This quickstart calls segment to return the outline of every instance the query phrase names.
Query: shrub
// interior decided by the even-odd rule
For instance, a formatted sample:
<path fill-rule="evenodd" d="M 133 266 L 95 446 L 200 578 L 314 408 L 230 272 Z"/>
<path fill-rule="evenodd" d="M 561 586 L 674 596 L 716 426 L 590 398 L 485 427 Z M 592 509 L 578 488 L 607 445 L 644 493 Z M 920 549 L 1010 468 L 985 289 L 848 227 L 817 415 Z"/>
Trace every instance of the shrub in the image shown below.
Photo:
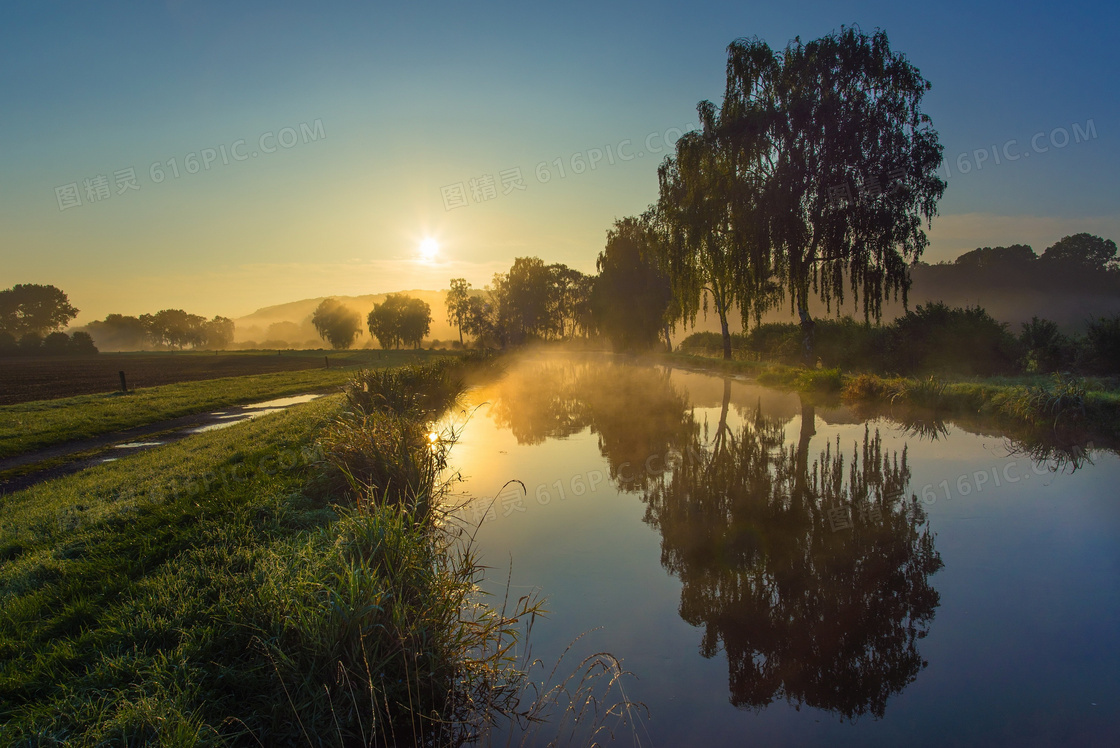
<path fill-rule="evenodd" d="M 41 351 L 42 339 L 38 333 L 30 332 L 23 335 L 20 339 L 18 345 L 20 353 L 25 354 L 35 354 Z"/>
<path fill-rule="evenodd" d="M 705 354 L 709 353 L 722 352 L 722 337 L 719 333 L 711 332 L 694 332 L 688 336 L 678 344 L 678 351 L 686 353 L 700 353 Z M 733 346 L 735 342 L 733 339 Z"/>
<path fill-rule="evenodd" d="M 815 323 L 815 355 L 822 361 L 823 365 L 858 371 L 874 370 L 880 368 L 887 328 L 864 322 L 858 322 L 850 317 L 840 319 L 820 320 Z M 798 342 L 800 345 L 800 330 L 798 330 Z"/>
<path fill-rule="evenodd" d="M 843 386 L 843 377 L 839 368 L 830 369 L 810 369 L 802 371 L 798 379 L 798 389 L 803 391 L 822 392 L 840 392 Z"/>
<path fill-rule="evenodd" d="M 1082 379 L 1055 374 L 1050 386 L 1025 387 L 999 404 L 1000 412 L 1036 426 L 1046 426 L 1056 429 L 1060 426 L 1074 426 L 1084 422 L 1086 415 L 1086 387 Z"/>
<path fill-rule="evenodd" d="M 322 437 L 332 492 L 354 502 L 356 507 L 339 506 L 337 525 L 313 535 L 295 561 L 285 556 L 260 595 L 260 617 L 268 627 L 258 640 L 283 687 L 284 698 L 299 717 L 299 729 L 308 744 L 311 735 L 331 728 L 344 745 L 464 745 L 498 717 L 527 719 L 538 707 L 522 704 L 526 675 L 517 666 L 518 623 L 524 618 L 526 635 L 540 609 L 532 595 L 497 610 L 482 604 L 477 585 L 482 572 L 465 535 L 445 515 L 445 488 L 439 477 L 454 437 L 430 439 L 431 422 L 464 391 L 462 361 L 443 359 L 399 369 L 364 371 L 348 388 L 351 410 L 327 427 Z M 469 365 L 490 364 L 490 358 L 472 357 Z"/>
<path fill-rule="evenodd" d="M 453 528 L 425 519 L 424 510 L 411 505 L 389 503 L 358 509 L 339 508 L 337 524 L 313 534 L 302 546 L 262 564 L 262 585 L 246 605 L 247 623 L 259 632 L 254 642 L 276 674 L 270 693 L 250 695 L 259 702 L 263 696 L 292 707 L 297 719 L 286 718 L 269 744 L 412 745 L 464 745 L 490 721 L 519 712 L 523 677 L 515 662 L 521 617 L 529 620 L 540 611 L 533 597 L 524 597 L 501 612 L 481 603 L 477 585 L 482 570 L 469 545 Z M 312 742 L 311 736 L 330 735 L 331 741 Z"/>
<path fill-rule="evenodd" d="M 322 443 L 326 455 L 328 488 L 331 492 L 376 502 L 401 501 L 422 501 L 434 493 L 438 473 L 444 466 L 443 449 L 430 448 L 429 430 L 424 424 L 410 418 L 387 413 L 362 414 L 354 413 L 339 418 L 324 431 Z"/>
<path fill-rule="evenodd" d="M 896 320 L 890 327 L 886 340 L 888 344 L 885 367 L 903 374 L 933 372 L 947 374 L 988 376 L 1016 372 L 1019 358 L 1020 345 L 1004 324 L 997 321 L 980 307 L 951 308 L 940 302 L 922 305 Z"/>
<path fill-rule="evenodd" d="M 49 355 L 63 355 L 70 352 L 71 348 L 71 341 L 69 336 L 62 332 L 54 332 L 47 335 L 42 342 L 42 352 Z"/>
<path fill-rule="evenodd" d="M 452 405 L 463 389 L 463 362 L 453 358 L 441 358 L 433 361 L 403 367 L 363 370 L 345 387 L 351 409 L 362 415 L 381 413 L 410 417 L 417 421 L 432 418 Z"/>
<path fill-rule="evenodd" d="M 4 331 L 0 331 L 0 356 L 16 355 L 19 351 L 19 345 L 16 339 L 11 333 Z"/>
<path fill-rule="evenodd" d="M 1072 345 L 1070 340 L 1061 334 L 1056 323 L 1034 316 L 1030 323 L 1024 323 L 1018 340 L 1024 350 L 1023 370 L 1033 373 L 1041 372 L 1046 373 L 1056 371 L 1070 365 L 1072 358 Z"/>
<path fill-rule="evenodd" d="M 911 404 L 925 408 L 936 409 L 942 406 L 944 393 L 946 388 L 944 383 L 934 376 L 929 376 L 923 379 L 905 381 L 900 392 L 895 394 L 892 399 L 901 397 Z"/>
<path fill-rule="evenodd" d="M 903 380 L 893 379 L 886 379 L 873 374 L 861 374 L 856 376 L 848 378 L 843 389 L 843 398 L 850 400 L 894 400 L 903 390 Z"/>
<path fill-rule="evenodd" d="M 801 351 L 801 333 L 798 325 L 791 323 L 765 323 L 754 328 L 742 336 L 743 348 L 752 351 L 764 359 L 774 360 L 789 363 L 795 363 L 800 361 Z"/>
<path fill-rule="evenodd" d="M 816 320 L 814 336 L 814 354 L 825 367 L 838 367 L 851 370 L 863 370 L 876 367 L 881 358 L 880 351 L 883 344 L 884 328 L 856 321 L 850 317 Z M 766 323 L 733 338 L 739 348 L 755 353 L 759 358 L 790 364 L 802 364 L 802 346 L 803 334 L 799 325 L 795 323 Z"/>
<path fill-rule="evenodd" d="M 1115 374 L 1120 373 L 1120 315 L 1109 318 L 1099 318 L 1090 322 L 1086 331 L 1085 340 L 1087 359 L 1085 363 L 1088 370 L 1101 374 Z"/>

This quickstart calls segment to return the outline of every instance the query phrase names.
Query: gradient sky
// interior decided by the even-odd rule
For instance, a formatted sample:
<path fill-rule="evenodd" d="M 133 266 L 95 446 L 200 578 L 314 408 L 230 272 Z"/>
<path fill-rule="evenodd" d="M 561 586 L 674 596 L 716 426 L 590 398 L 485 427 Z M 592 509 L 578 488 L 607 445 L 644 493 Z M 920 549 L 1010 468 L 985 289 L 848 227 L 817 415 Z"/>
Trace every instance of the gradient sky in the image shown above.
<path fill-rule="evenodd" d="M 534 255 L 591 272 L 613 219 L 640 212 L 656 198 L 656 172 L 665 136 L 695 124 L 697 101 L 722 97 L 727 44 L 736 37 L 757 36 L 778 48 L 795 36 L 812 39 L 849 24 L 882 29 L 934 85 L 923 106 L 940 133 L 951 173 L 925 260 L 949 259 L 976 246 L 1029 242 L 1039 252 L 1064 235 L 1084 230 L 1120 241 L 1117 45 L 1120 12 L 1113 3 L 970 3 L 819 2 L 669 4 L 571 3 L 544 8 L 528 4 L 164 3 L 5 3 L 0 20 L 0 289 L 22 282 L 59 285 L 82 312 L 78 325 L 112 312 L 135 314 L 173 307 L 207 315 L 239 316 L 262 306 L 316 296 L 446 287 L 449 278 L 463 275 L 479 287 L 518 256 Z M 437 237 L 442 247 L 436 263 L 421 263 L 416 248 L 425 235 Z M 496 182 L 494 198 L 473 200 L 469 181 L 488 175 Z M 520 168 L 525 189 L 503 194 L 499 172 Z M 596 147 L 604 156 L 594 169 L 572 174 L 572 158 L 587 160 Z M 444 190 L 461 183 L 468 203 L 448 210 Z M 107 180 L 110 197 L 91 200 L 84 183 Z M 210 168 L 188 173 L 188 155 L 203 161 L 205 148 L 214 151 Z M 60 200 L 58 189 L 76 183 L 81 206 Z M 116 179 L 130 168 L 137 190 Z M 536 175 L 540 163 L 552 174 L 545 184 Z M 994 161 L 991 148 L 1019 159 Z"/>

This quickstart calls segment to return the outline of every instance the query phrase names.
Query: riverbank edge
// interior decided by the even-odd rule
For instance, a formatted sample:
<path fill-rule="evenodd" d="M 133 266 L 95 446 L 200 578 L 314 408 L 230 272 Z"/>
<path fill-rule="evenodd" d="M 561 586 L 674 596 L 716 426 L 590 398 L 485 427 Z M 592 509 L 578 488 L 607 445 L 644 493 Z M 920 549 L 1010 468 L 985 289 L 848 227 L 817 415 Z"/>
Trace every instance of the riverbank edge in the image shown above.
<path fill-rule="evenodd" d="M 852 404 L 905 406 L 924 409 L 933 414 L 947 416 L 962 415 L 990 419 L 994 425 L 1015 428 L 1076 428 L 1112 440 L 1120 440 L 1120 392 L 1093 388 L 1095 381 L 1064 377 L 1036 378 L 1036 384 L 1009 384 L 989 379 L 943 379 L 936 377 L 892 377 L 863 373 L 846 373 L 838 369 L 811 369 L 764 361 L 726 360 L 692 354 L 659 354 L 654 360 L 665 365 L 729 375 L 745 375 L 764 385 L 788 391 L 835 397 Z"/>

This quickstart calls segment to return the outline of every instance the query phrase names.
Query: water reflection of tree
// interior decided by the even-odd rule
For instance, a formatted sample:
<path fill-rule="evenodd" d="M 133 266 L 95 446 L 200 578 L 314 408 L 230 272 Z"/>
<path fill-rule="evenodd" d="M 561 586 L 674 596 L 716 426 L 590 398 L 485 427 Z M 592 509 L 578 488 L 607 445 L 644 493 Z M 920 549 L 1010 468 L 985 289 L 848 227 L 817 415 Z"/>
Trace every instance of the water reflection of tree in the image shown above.
<path fill-rule="evenodd" d="M 829 444 L 809 465 L 809 444 L 813 434 L 813 408 L 805 403 L 798 444 L 786 445 L 782 424 L 758 412 L 736 431 L 721 423 L 712 442 L 695 441 L 681 450 L 687 457 L 646 491 L 647 521 L 662 533 L 662 564 L 683 581 L 680 615 L 689 623 L 705 628 L 700 651 L 709 658 L 723 648 L 728 659 L 731 702 L 740 707 L 763 707 L 778 698 L 833 711 L 848 719 L 867 713 L 882 716 L 888 698 L 913 681 L 924 665 L 916 645 L 926 632 L 940 598 L 927 579 L 942 565 L 919 503 L 905 496 L 910 475 L 906 454 L 884 454 L 879 434 L 865 430 L 862 443 L 846 461 L 839 444 Z"/>
<path fill-rule="evenodd" d="M 1104 450 L 1120 454 L 1116 439 L 1104 433 L 1097 432 L 1082 423 L 1062 424 L 1056 427 L 1050 424 L 1030 425 L 1011 423 L 997 416 L 966 413 L 953 413 L 905 405 L 896 406 L 877 403 L 856 403 L 851 407 L 857 417 L 872 419 L 885 416 L 907 435 L 933 441 L 949 436 L 951 425 L 974 434 L 1003 437 L 1008 456 L 1022 456 L 1052 472 L 1073 472 L 1092 463 L 1093 451 Z"/>
<path fill-rule="evenodd" d="M 650 477 L 663 471 L 666 455 L 688 439 L 695 428 L 687 399 L 672 383 L 668 369 L 622 365 L 542 361 L 524 365 L 513 371 L 494 391 L 485 394 L 491 403 L 490 413 L 499 427 L 508 428 L 520 444 L 538 444 L 546 439 L 570 436 L 589 427 L 598 437 L 600 451 L 607 460 L 612 480 L 627 491 L 645 488 Z"/>
<path fill-rule="evenodd" d="M 588 426 L 588 411 L 577 383 L 588 375 L 589 365 L 560 361 L 541 361 L 515 368 L 491 390 L 482 394 L 490 403 L 490 414 L 500 428 L 508 428 L 520 444 L 538 444 L 550 438 L 563 438 L 580 432 Z"/>
<path fill-rule="evenodd" d="M 685 395 L 671 383 L 669 370 L 649 367 L 620 366 L 609 369 L 607 376 L 587 377 L 580 385 L 589 412 L 592 431 L 598 436 L 599 450 L 607 461 L 611 478 L 624 490 L 643 490 L 653 477 L 662 473 L 678 447 L 692 437 L 697 428 Z"/>
<path fill-rule="evenodd" d="M 572 434 L 589 427 L 596 433 L 612 477 L 622 489 L 640 491 L 647 504 L 647 521 L 662 533 L 662 564 L 682 580 L 681 618 L 704 629 L 700 652 L 710 658 L 722 648 L 728 657 L 730 698 L 736 706 L 761 708 L 779 698 L 836 712 L 846 719 L 865 714 L 882 715 L 889 697 L 905 688 L 925 666 L 916 644 L 926 633 L 940 598 L 927 579 L 942 565 L 920 504 L 907 493 L 910 474 L 906 453 L 885 453 L 878 433 L 865 429 L 861 443 L 849 453 L 837 442 L 826 444 L 813 460 L 810 449 L 814 434 L 814 406 L 804 401 L 797 442 L 786 444 L 785 422 L 755 410 L 738 429 L 728 425 L 731 384 L 726 380 L 718 425 L 699 421 L 666 370 L 621 365 L 541 363 L 510 377 L 491 398 L 494 417 L 524 444 Z"/>

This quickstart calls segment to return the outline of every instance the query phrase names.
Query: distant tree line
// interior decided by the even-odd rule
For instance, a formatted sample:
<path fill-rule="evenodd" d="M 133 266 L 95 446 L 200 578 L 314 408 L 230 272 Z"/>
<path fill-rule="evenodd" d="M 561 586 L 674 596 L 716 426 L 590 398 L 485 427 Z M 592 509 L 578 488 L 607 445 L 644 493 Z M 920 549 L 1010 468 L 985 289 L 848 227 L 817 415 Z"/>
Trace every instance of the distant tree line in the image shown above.
<path fill-rule="evenodd" d="M 111 314 L 100 320 L 91 322 L 84 327 L 103 350 L 135 350 L 153 348 L 223 350 L 229 348 L 233 341 L 234 325 L 233 320 L 220 316 L 209 319 L 177 309 L 166 309 L 153 314 L 144 314 L 137 316 Z"/>
<path fill-rule="evenodd" d="M 226 349 L 232 343 L 234 331 L 232 320 L 219 316 L 209 319 L 180 310 L 170 309 L 137 317 L 115 314 L 91 323 L 69 335 L 60 331 L 80 312 L 69 301 L 66 293 L 52 285 L 20 284 L 0 292 L 0 354 L 96 354 L 99 348 L 110 350 L 134 350 L 148 347 Z"/>
<path fill-rule="evenodd" d="M 1117 260 L 1117 246 L 1114 241 L 1087 233 L 1078 233 L 1061 239 L 1039 255 L 1028 245 L 1018 244 L 1005 247 L 981 247 L 964 254 L 953 261 L 934 264 L 917 263 L 911 267 L 915 296 L 921 301 L 943 300 L 954 305 L 981 303 L 997 318 L 1018 323 L 1027 322 L 1034 316 L 1050 318 L 1068 333 L 1084 331 L 1087 308 L 1111 315 L 1120 311 L 1120 264 Z"/>

